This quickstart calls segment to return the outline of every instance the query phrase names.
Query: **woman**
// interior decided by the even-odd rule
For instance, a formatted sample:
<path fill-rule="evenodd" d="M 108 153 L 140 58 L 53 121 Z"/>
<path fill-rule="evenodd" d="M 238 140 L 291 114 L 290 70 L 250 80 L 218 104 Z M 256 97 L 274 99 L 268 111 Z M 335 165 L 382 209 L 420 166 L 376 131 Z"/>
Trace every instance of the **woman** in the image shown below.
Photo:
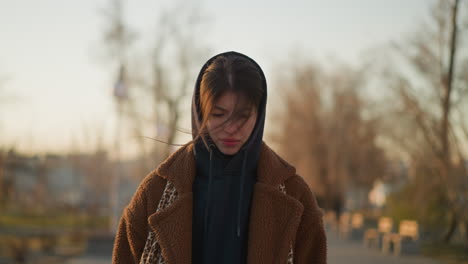
<path fill-rule="evenodd" d="M 267 91 L 266 81 L 263 72 L 256 62 L 244 55 L 233 51 L 213 56 L 202 68 L 197 79 L 192 104 L 192 128 L 193 140 L 179 149 L 144 179 L 122 216 L 114 246 L 113 263 L 237 263 L 326 263 L 326 239 L 322 221 L 322 215 L 314 197 L 304 180 L 296 174 L 295 169 L 276 154 L 262 141 L 265 118 Z"/>

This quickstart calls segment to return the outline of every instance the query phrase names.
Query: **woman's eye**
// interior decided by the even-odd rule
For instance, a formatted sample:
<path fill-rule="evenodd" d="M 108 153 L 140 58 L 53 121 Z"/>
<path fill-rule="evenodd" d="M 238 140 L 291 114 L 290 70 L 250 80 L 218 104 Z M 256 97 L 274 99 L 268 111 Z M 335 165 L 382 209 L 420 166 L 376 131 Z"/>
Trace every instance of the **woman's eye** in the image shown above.
<path fill-rule="evenodd" d="M 225 114 L 219 113 L 212 113 L 211 116 L 216 117 L 221 117 Z"/>

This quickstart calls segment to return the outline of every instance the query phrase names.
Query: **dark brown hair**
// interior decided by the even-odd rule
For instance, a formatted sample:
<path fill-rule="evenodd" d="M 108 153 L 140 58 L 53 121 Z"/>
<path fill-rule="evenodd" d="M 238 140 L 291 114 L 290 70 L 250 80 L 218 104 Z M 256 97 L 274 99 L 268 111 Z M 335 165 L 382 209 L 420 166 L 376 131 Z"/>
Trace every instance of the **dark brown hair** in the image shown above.
<path fill-rule="evenodd" d="M 204 72 L 200 84 L 200 98 L 201 124 L 199 129 L 197 138 L 201 136 L 206 145 L 205 136 L 208 133 L 207 128 L 207 120 L 214 107 L 216 101 L 227 91 L 231 91 L 238 95 L 238 102 L 236 102 L 236 109 L 226 122 L 239 118 L 238 106 L 253 106 L 258 110 L 264 91 L 262 75 L 259 68 L 249 59 L 239 55 L 232 54 L 220 56 L 214 59 Z"/>

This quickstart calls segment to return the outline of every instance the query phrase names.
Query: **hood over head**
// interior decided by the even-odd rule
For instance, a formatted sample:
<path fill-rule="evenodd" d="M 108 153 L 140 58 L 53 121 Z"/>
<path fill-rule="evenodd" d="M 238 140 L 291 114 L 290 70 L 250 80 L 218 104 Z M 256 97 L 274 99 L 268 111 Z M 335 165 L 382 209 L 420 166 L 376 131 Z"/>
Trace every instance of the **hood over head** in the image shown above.
<path fill-rule="evenodd" d="M 247 175 L 256 175 L 256 171 L 263 139 L 267 96 L 267 86 L 265 77 L 263 72 L 259 65 L 252 59 L 245 55 L 234 51 L 230 51 L 216 55 L 211 58 L 204 64 L 199 73 L 195 85 L 192 101 L 192 136 L 195 141 L 193 150 L 197 164 L 209 164 L 207 169 L 209 177 L 207 206 L 205 212 L 205 233 L 207 229 L 207 220 L 210 201 L 213 172 L 212 174 L 213 163 L 220 164 L 225 164 L 225 173 L 231 175 L 239 176 L 239 193 L 238 197 L 233 197 L 239 199 L 237 217 L 237 236 L 240 237 L 241 214 L 244 194 L 244 187 Z M 221 153 L 210 138 L 208 134 L 204 135 L 208 146 L 206 146 L 199 134 L 201 129 L 202 119 L 202 111 L 200 103 L 200 88 L 203 76 L 206 70 L 214 60 L 221 56 L 227 57 L 232 56 L 242 57 L 250 61 L 257 68 L 261 78 L 261 83 L 263 87 L 263 94 L 257 109 L 257 119 L 253 130 L 249 138 L 236 154 L 228 156 Z M 252 182 L 250 178 L 248 182 Z"/>
<path fill-rule="evenodd" d="M 238 56 L 249 60 L 257 67 L 262 79 L 263 95 L 257 110 L 257 120 L 253 131 L 247 142 L 242 147 L 236 155 L 243 151 L 251 151 L 254 149 L 258 150 L 263 140 L 263 134 L 264 128 L 266 107 L 267 95 L 267 86 L 265 77 L 263 71 L 255 61 L 246 55 L 232 51 L 217 54 L 211 58 L 204 64 L 199 73 L 196 82 L 192 100 L 192 138 L 197 139 L 197 143 L 201 143 L 200 137 L 196 138 L 199 134 L 202 122 L 202 114 L 200 102 L 200 85 L 205 71 L 215 59 L 221 56 L 227 57 L 232 56 Z M 209 136 L 207 136 L 208 141 L 209 143 Z M 194 150 L 198 151 L 199 149 Z"/>

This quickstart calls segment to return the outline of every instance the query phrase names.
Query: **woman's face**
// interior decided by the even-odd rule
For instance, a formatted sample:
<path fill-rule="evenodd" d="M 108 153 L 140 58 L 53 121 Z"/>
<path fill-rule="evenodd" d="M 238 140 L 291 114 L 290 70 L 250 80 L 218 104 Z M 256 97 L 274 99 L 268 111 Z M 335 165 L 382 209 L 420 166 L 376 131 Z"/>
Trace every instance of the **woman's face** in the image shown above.
<path fill-rule="evenodd" d="M 236 154 L 248 139 L 254 128 L 257 117 L 257 112 L 254 106 L 245 107 L 241 105 L 237 106 L 238 110 L 235 109 L 238 101 L 241 102 L 245 100 L 238 100 L 238 95 L 230 91 L 226 91 L 215 103 L 213 109 L 209 116 L 207 123 L 207 128 L 210 136 L 219 150 L 226 155 L 232 155 Z M 229 120 L 228 119 L 234 114 L 239 114 Z M 232 113 L 236 110 L 237 113 Z"/>

